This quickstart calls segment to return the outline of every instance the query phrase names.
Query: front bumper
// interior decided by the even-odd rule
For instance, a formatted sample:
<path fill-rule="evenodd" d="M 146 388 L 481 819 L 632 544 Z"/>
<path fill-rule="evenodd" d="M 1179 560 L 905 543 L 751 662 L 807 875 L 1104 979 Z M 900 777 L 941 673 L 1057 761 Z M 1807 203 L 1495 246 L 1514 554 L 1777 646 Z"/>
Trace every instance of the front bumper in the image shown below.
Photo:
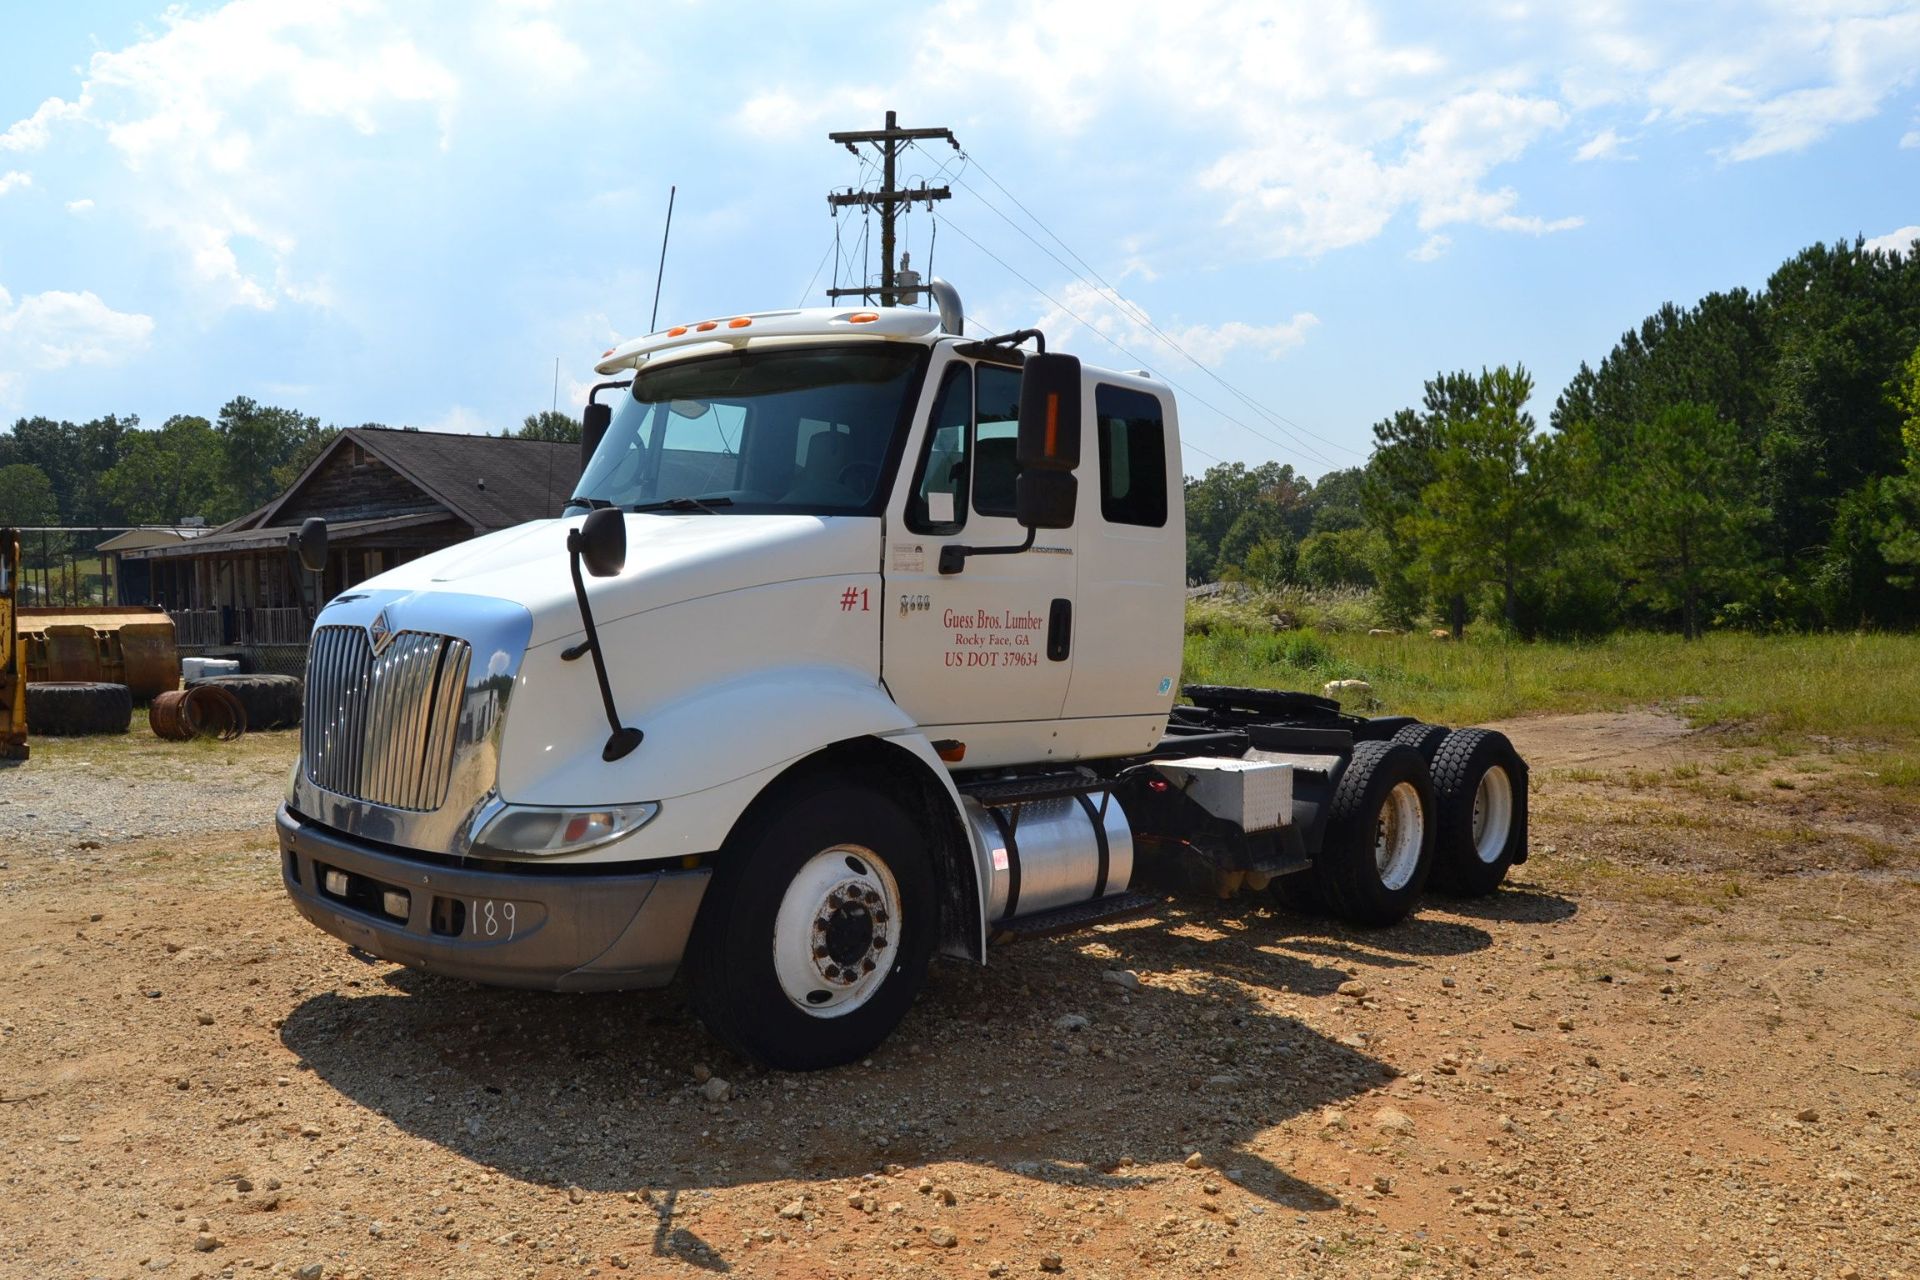
<path fill-rule="evenodd" d="M 612 990 L 666 985 L 677 969 L 711 870 L 704 869 L 584 876 L 454 869 L 409 860 L 306 820 L 283 806 L 277 816 L 284 886 L 301 914 L 320 929 L 382 959 L 489 985 L 559 991 Z"/>

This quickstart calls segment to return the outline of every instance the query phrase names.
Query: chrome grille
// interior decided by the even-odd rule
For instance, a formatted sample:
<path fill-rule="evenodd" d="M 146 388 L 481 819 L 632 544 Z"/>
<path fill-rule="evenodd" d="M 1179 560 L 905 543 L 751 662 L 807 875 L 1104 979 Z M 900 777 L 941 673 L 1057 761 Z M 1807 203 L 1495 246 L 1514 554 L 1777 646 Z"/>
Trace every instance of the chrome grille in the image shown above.
<path fill-rule="evenodd" d="M 315 630 L 309 656 L 302 744 L 306 775 L 312 783 L 334 794 L 397 809 L 427 811 L 439 808 L 446 798 L 471 651 L 467 641 L 425 632 L 401 631 L 377 657 L 365 630 L 356 626 L 325 626 Z"/>

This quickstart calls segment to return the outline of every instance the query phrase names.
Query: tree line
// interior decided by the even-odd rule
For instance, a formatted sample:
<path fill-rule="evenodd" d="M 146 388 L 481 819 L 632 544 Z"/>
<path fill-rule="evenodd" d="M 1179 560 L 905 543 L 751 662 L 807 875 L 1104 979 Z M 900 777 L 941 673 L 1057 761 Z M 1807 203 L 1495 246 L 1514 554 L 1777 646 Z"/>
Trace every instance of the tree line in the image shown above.
<path fill-rule="evenodd" d="M 1596 366 L 1584 364 L 1555 401 L 1545 430 L 1529 412 L 1535 382 L 1518 364 L 1436 375 L 1418 402 L 1376 424 L 1369 462 L 1310 481 L 1285 463 L 1225 464 L 1186 480 L 1188 576 L 1194 583 L 1231 577 L 1269 585 L 1369 587 L 1386 619 L 1463 625 L 1481 619 L 1525 636 L 1592 634 L 1624 626 L 1659 628 L 1912 626 L 1920 622 L 1920 242 L 1907 254 L 1868 249 L 1859 241 L 1809 247 L 1778 267 L 1761 290 L 1716 292 L 1687 307 L 1667 304 L 1623 336 Z M 174 523 L 195 515 L 217 525 L 259 507 L 286 488 L 338 433 L 312 416 L 236 396 L 213 417 L 174 416 L 153 431 L 115 414 L 81 423 L 22 417 L 0 440 L 0 524 L 88 526 Z M 577 441 L 575 418 L 544 410 L 504 436 Z"/>
<path fill-rule="evenodd" d="M 158 429 L 141 429 L 136 415 L 109 415 L 80 423 L 37 416 L 18 418 L 8 434 L 0 434 L 0 527 L 175 525 L 197 516 L 215 527 L 261 507 L 285 490 L 328 446 L 341 430 L 299 411 L 235 397 L 212 420 L 194 415 L 171 416 Z M 562 414 L 544 411 L 527 417 L 519 429 L 500 434 L 541 440 L 579 439 L 580 423 Z"/>
<path fill-rule="evenodd" d="M 1523 636 L 1593 634 L 1625 626 L 1674 629 L 1693 637 L 1707 627 L 1798 628 L 1920 624 L 1920 241 L 1905 255 L 1870 249 L 1858 241 L 1810 247 L 1781 265 L 1762 290 L 1712 293 L 1689 308 L 1668 304 L 1623 336 L 1597 367 L 1584 364 L 1556 400 L 1544 431 L 1528 410 L 1535 382 L 1520 365 L 1440 374 L 1426 383 L 1421 401 L 1376 424 L 1368 463 L 1308 481 L 1283 464 L 1217 466 L 1187 482 L 1189 579 L 1372 588 L 1386 617 L 1404 622 L 1485 620 Z"/>

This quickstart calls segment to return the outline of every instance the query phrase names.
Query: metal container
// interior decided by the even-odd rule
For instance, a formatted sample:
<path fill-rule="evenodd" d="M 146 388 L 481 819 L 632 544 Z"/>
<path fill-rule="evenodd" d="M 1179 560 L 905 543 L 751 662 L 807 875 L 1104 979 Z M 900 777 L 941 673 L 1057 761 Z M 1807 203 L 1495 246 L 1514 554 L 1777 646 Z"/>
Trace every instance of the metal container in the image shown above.
<path fill-rule="evenodd" d="M 1133 871 L 1133 839 L 1130 825 L 1118 801 L 1105 793 L 1011 804 L 990 809 L 967 797 L 963 803 L 981 846 L 987 850 L 992 871 L 987 916 L 994 922 L 1077 904 L 1126 891 Z"/>
<path fill-rule="evenodd" d="M 149 607 L 123 606 L 98 608 L 21 608 L 17 625 L 25 649 L 28 682 L 76 681 L 126 684 L 137 704 L 179 686 L 180 668 L 173 621 L 164 611 Z"/>

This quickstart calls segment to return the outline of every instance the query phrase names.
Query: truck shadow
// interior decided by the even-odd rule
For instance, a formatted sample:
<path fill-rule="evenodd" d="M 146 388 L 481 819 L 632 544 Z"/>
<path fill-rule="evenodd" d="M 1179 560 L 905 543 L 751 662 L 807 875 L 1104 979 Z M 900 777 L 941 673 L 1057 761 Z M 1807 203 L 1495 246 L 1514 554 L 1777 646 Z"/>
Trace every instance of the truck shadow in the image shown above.
<path fill-rule="evenodd" d="M 1350 935 L 1265 907 L 1243 911 L 1175 902 L 1128 926 L 999 949 L 990 968 L 937 962 L 926 993 L 892 1039 L 863 1064 L 804 1076 L 763 1072 L 729 1058 L 693 1020 L 683 990 L 574 996 L 492 990 L 405 969 L 370 970 L 359 991 L 315 994 L 290 1011 L 281 1041 L 335 1090 L 413 1135 L 523 1182 L 634 1194 L 658 1216 L 654 1255 L 724 1272 L 726 1259 L 673 1217 L 717 1189 L 773 1182 L 842 1182 L 898 1166 L 959 1162 L 1098 1191 L 1154 1185 L 1191 1150 L 1275 1211 L 1306 1213 L 1339 1208 L 1338 1195 L 1290 1172 L 1274 1126 L 1381 1088 L 1399 1074 L 1361 1034 L 1335 1039 L 1304 1023 L 1300 1001 L 1330 1001 L 1361 963 L 1402 964 L 1489 946 L 1485 930 L 1447 920 Z M 701 1063 L 732 1083 L 729 1101 L 708 1102 L 694 1078 Z M 808 1201 L 807 1212 L 849 1212 L 837 1198 Z M 1107 975 L 1125 967 L 1143 978 L 1136 991 Z"/>

